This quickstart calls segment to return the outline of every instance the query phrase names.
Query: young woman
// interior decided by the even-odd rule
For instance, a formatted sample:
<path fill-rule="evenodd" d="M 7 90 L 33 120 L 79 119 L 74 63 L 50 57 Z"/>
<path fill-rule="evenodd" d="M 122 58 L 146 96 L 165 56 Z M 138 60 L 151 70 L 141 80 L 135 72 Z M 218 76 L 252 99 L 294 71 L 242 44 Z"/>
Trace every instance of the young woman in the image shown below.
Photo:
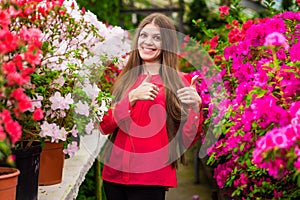
<path fill-rule="evenodd" d="M 183 152 L 198 140 L 202 121 L 201 99 L 193 86 L 195 79 L 186 74 L 180 73 L 177 69 L 177 40 L 175 26 L 169 18 L 159 13 L 155 13 L 146 17 L 140 24 L 133 42 L 132 48 L 127 65 L 123 69 L 112 89 L 113 98 L 112 107 L 104 117 L 100 125 L 101 133 L 106 134 L 112 134 L 111 141 L 111 147 L 106 155 L 102 177 L 104 181 L 104 188 L 108 200 L 164 200 L 166 188 L 177 187 L 176 168 L 178 159 L 184 164 Z"/>

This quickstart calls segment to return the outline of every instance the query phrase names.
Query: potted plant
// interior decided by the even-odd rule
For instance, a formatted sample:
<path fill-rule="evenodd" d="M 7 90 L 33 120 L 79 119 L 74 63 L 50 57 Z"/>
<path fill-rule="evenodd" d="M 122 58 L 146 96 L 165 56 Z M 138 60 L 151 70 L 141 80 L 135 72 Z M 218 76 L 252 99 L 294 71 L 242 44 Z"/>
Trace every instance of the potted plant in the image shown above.
<path fill-rule="evenodd" d="M 14 126 L 17 136 L 12 139 L 21 143 L 13 149 L 26 149 L 32 146 L 33 141 L 39 141 L 43 143 L 48 140 L 52 142 L 62 142 L 65 153 L 72 157 L 79 147 L 71 138 L 78 135 L 91 134 L 95 120 L 101 120 L 109 102 L 109 95 L 99 89 L 100 85 L 99 78 L 102 74 L 104 69 L 110 64 L 121 65 L 124 59 L 123 55 L 126 51 L 126 33 L 118 27 L 107 27 L 102 23 L 98 21 L 95 15 L 83 9 L 79 9 L 75 1 L 32 1 L 23 2 L 1 2 L 1 7 L 5 8 L 13 17 L 2 21 L 9 31 L 15 34 L 19 34 L 27 43 L 19 48 L 12 49 L 8 57 L 3 55 L 3 59 L 14 59 L 16 69 L 12 80 L 17 82 L 23 90 L 17 90 L 11 98 L 16 98 L 16 103 L 22 105 L 22 110 L 12 110 L 22 126 Z M 120 47 L 116 53 L 109 46 L 109 37 L 117 36 L 114 39 Z M 8 64 L 3 72 L 8 73 L 12 71 Z M 20 63 L 29 65 L 22 69 Z M 4 100 L 10 106 L 12 101 Z M 15 43 L 5 44 L 9 47 Z"/>
<path fill-rule="evenodd" d="M 0 60 L 1 65 L 0 76 L 0 133 L 1 137 L 0 142 L 0 164 L 7 167 L 1 167 L 1 181 L 5 181 L 5 183 L 1 184 L 1 196 L 4 196 L 9 199 L 16 199 L 16 190 L 17 182 L 20 186 L 20 181 L 18 180 L 20 172 L 18 169 L 8 168 L 7 166 L 15 166 L 15 159 L 12 153 L 12 149 L 16 148 L 16 143 L 21 139 L 23 132 L 23 126 L 22 128 L 24 117 L 33 124 L 37 124 L 38 122 L 43 116 L 37 116 L 38 110 L 33 110 L 33 112 L 28 114 L 27 111 L 32 105 L 30 98 L 26 93 L 26 86 L 30 81 L 31 77 L 30 76 L 36 68 L 36 65 L 40 63 L 41 47 L 41 31 L 33 27 L 24 27 L 16 31 L 11 29 L 12 22 L 18 18 L 21 19 L 24 14 L 23 6 L 19 4 L 12 4 L 9 2 L 1 2 L 0 7 L 0 11 L 3 17 L 0 22 L 1 40 Z M 11 179 L 9 173 L 14 171 L 15 175 L 13 182 L 7 182 Z M 6 190 L 10 191 L 10 194 L 4 194 Z M 27 34 L 31 34 L 33 37 L 26 37 Z M 27 184 L 32 182 L 28 180 Z"/>

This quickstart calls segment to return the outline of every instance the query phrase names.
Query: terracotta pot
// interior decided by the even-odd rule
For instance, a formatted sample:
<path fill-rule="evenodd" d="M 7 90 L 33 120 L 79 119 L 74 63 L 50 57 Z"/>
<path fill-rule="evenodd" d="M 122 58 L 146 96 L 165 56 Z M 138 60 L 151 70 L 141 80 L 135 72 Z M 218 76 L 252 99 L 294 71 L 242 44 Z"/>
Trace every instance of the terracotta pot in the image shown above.
<path fill-rule="evenodd" d="M 20 173 L 20 171 L 18 169 L 6 167 L 0 167 L 0 199 L 13 200 L 17 199 L 16 198 L 16 189 L 18 180 L 18 176 Z"/>
<path fill-rule="evenodd" d="M 51 143 L 50 141 L 46 141 L 41 153 L 40 160 L 39 186 L 40 185 L 51 185 L 61 183 L 65 156 L 63 152 L 63 143 Z"/>

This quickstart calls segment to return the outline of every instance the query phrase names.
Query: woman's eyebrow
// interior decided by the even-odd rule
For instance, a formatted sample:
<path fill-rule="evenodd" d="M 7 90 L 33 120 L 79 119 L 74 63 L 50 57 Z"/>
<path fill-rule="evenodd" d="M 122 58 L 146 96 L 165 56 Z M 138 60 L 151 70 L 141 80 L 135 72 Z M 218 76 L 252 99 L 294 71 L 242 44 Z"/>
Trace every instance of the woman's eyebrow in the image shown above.
<path fill-rule="evenodd" d="M 149 32 L 148 32 L 144 30 L 142 30 L 141 33 L 143 33 L 150 34 Z M 162 35 L 158 32 L 156 33 L 151 34 L 152 35 Z"/>

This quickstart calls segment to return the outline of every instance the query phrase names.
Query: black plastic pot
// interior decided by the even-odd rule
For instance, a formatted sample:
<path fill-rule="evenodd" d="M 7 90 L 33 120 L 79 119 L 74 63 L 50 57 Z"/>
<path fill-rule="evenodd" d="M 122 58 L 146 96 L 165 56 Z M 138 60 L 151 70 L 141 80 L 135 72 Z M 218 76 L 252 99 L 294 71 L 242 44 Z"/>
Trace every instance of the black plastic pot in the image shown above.
<path fill-rule="evenodd" d="M 16 168 L 20 170 L 20 174 L 18 177 L 18 182 L 17 189 L 16 200 L 37 200 L 38 198 L 38 180 L 39 176 L 40 158 L 40 154 L 42 149 L 41 146 L 40 142 L 34 142 L 31 146 L 30 148 L 26 149 L 19 148 L 17 149 L 13 149 L 13 153 L 16 157 L 15 161 L 16 165 Z"/>

